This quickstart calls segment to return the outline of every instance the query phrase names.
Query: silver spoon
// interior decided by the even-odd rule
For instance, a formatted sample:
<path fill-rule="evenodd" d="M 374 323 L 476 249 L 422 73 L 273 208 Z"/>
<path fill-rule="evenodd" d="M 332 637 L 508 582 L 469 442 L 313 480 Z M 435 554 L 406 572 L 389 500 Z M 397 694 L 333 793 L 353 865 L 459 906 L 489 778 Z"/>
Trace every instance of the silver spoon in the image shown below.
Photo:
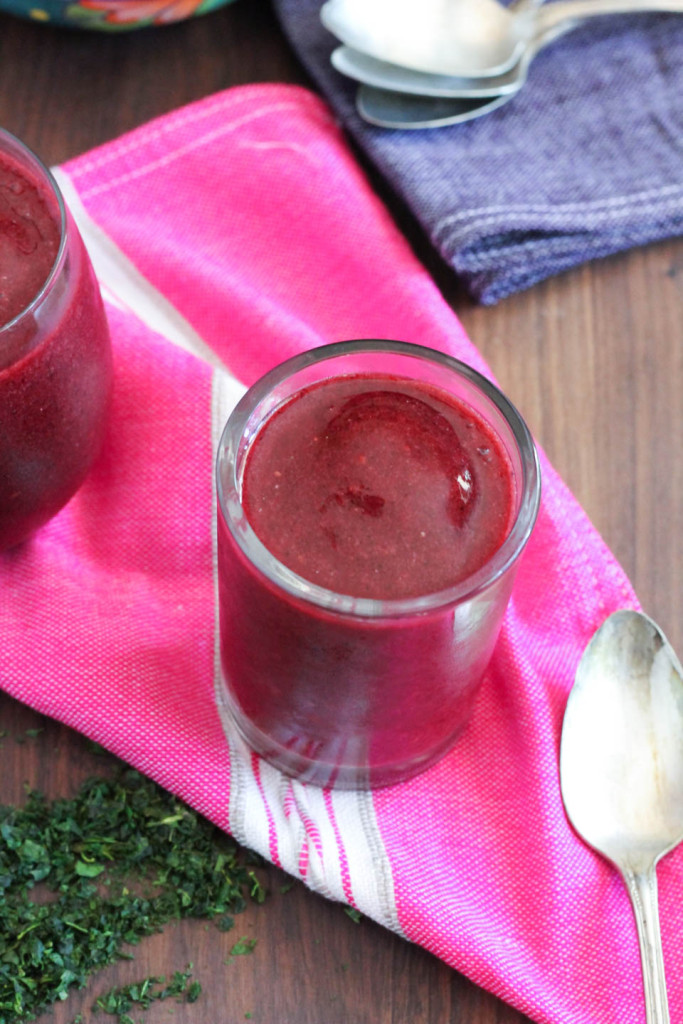
<path fill-rule="evenodd" d="M 351 0 L 326 0 L 320 14 L 323 24 L 343 43 L 380 60 L 428 73 L 448 75 L 484 76 L 502 74 L 516 63 L 532 40 L 566 20 L 574 21 L 599 15 L 651 11 L 683 12 L 683 0 L 562 0 L 538 7 L 505 8 L 496 0 Z"/>
<path fill-rule="evenodd" d="M 639 938 L 648 1024 L 668 1024 L 669 1018 L 658 911 L 656 863 L 683 839 L 683 668 L 659 627 L 642 613 L 624 610 L 610 616 L 591 640 L 581 660 L 565 712 L 560 753 L 561 792 L 569 820 L 581 837 L 615 866 L 622 875 L 633 905 Z"/>
<path fill-rule="evenodd" d="M 540 48 L 548 44 L 574 27 L 574 23 L 566 22 L 536 39 L 525 52 L 517 66 L 505 75 L 509 77 L 516 74 L 516 84 L 502 93 L 490 95 L 485 87 L 478 93 L 474 84 L 490 82 L 498 79 L 461 79 L 458 81 L 473 83 L 468 92 L 447 96 L 438 97 L 395 91 L 363 84 L 359 88 L 356 95 L 356 107 L 359 114 L 366 122 L 376 126 L 389 129 L 410 130 L 432 129 L 462 123 L 486 115 L 513 98 L 527 79 L 529 65 Z"/>
<path fill-rule="evenodd" d="M 564 22 L 561 26 L 538 37 L 531 42 L 516 65 L 502 75 L 482 78 L 461 76 L 439 76 L 404 68 L 377 60 L 351 48 L 343 46 L 336 49 L 331 56 L 332 63 L 338 71 L 366 85 L 392 92 L 426 97 L 448 99 L 454 98 L 463 99 L 496 98 L 504 95 L 510 97 L 519 90 L 526 81 L 530 64 L 540 50 L 575 27 L 575 23 Z M 474 105 L 473 110 L 481 109 Z"/>

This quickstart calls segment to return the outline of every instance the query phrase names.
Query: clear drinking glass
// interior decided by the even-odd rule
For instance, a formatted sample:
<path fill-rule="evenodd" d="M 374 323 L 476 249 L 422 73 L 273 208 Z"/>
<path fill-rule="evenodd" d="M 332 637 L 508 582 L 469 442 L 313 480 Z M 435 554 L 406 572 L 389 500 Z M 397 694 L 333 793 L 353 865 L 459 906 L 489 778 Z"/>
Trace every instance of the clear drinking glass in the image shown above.
<path fill-rule="evenodd" d="M 109 334 L 100 292 L 84 245 L 51 173 L 21 141 L 0 129 L 0 549 L 14 547 L 45 523 L 69 500 L 82 483 L 100 449 L 104 435 L 112 383 L 112 363 Z"/>
<path fill-rule="evenodd" d="M 285 362 L 257 382 L 237 405 L 222 434 L 217 459 L 219 609 L 223 703 L 248 746 L 286 773 L 315 784 L 345 788 L 370 788 L 399 782 L 428 767 L 449 750 L 470 717 L 474 699 L 495 644 L 512 587 L 518 560 L 534 526 L 540 498 L 540 476 L 534 443 L 521 416 L 497 388 L 466 365 L 435 351 L 399 341 L 349 341 L 312 350 Z M 303 578 L 273 555 L 257 537 L 244 511 L 242 486 L 246 458 L 262 426 L 293 395 L 324 380 L 360 375 L 412 381 L 445 392 L 486 422 L 505 453 L 512 482 L 508 534 L 494 554 L 466 579 L 436 592 L 385 600 L 337 593 Z"/>

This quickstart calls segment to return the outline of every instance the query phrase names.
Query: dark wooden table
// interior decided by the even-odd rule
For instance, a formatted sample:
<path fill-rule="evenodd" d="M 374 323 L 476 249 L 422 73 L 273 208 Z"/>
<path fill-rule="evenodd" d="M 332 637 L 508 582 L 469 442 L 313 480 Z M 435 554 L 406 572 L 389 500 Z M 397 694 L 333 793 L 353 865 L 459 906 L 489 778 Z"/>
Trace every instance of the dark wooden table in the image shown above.
<path fill-rule="evenodd" d="M 645 609 L 659 622 L 676 648 L 683 652 L 683 241 L 650 246 L 577 269 L 490 308 L 475 307 L 428 246 L 408 214 L 392 206 L 395 216 L 508 394 L 524 413 L 535 435 L 631 577 Z M 240 933 L 259 939 L 254 954 L 223 963 L 233 938 L 187 921 L 138 946 L 135 960 L 112 967 L 44 1019 L 65 1024 L 80 1010 L 89 1022 L 92 999 L 112 985 L 179 969 L 192 960 L 205 992 L 197 1003 L 171 1007 L 176 1024 L 230 1024 L 250 1018 L 257 1024 L 512 1024 L 524 1019 L 419 948 L 410 945 L 368 921 L 353 923 L 342 909 L 297 886 L 285 895 L 280 893 L 282 879 L 274 869 L 266 872 L 272 894 L 266 906 L 248 910 L 239 922 Z M 114 36 L 63 31 L 0 14 L 0 124 L 25 140 L 50 164 L 61 162 L 175 107 L 231 85 L 260 81 L 310 83 L 281 33 L 267 0 L 239 0 L 234 4 L 190 23 Z M 82 778 L 100 769 L 81 737 L 0 695 L 0 729 L 7 730 L 1 749 L 0 802 L 21 802 L 26 783 L 52 795 L 69 795 Z M 169 1021 L 169 1004 L 158 1004 L 145 1014 L 147 1024 Z M 42 728 L 38 738 L 25 738 L 26 729 Z"/>

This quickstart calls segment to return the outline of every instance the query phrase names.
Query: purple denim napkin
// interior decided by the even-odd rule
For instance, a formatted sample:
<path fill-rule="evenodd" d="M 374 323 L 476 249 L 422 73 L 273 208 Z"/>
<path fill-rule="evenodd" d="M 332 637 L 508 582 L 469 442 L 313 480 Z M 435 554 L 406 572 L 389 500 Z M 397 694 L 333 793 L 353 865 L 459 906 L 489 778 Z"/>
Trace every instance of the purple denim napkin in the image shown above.
<path fill-rule="evenodd" d="M 544 49 L 532 63 L 527 84 L 511 102 L 478 120 L 435 130 L 387 130 L 365 124 L 355 111 L 355 84 L 332 69 L 328 58 L 338 42 L 319 22 L 320 0 L 274 0 L 282 25 L 299 56 L 356 141 L 420 221 L 429 238 L 478 301 L 487 305 L 570 267 L 635 246 L 683 233 L 683 15 L 647 14 L 595 18 Z"/>

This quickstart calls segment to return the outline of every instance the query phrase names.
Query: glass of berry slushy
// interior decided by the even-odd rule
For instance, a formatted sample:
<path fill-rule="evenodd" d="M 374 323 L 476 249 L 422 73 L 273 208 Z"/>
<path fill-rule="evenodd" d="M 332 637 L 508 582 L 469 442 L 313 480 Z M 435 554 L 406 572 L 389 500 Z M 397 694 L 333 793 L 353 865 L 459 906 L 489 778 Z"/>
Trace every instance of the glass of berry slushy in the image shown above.
<path fill-rule="evenodd" d="M 399 782 L 428 767 L 448 751 L 467 722 L 500 629 L 519 558 L 535 523 L 540 493 L 538 462 L 530 433 L 514 407 L 487 379 L 445 354 L 411 344 L 377 340 L 324 346 L 285 362 L 252 387 L 229 419 L 218 451 L 218 567 L 223 711 L 249 746 L 285 772 L 309 782 L 342 788 L 368 788 Z"/>
<path fill-rule="evenodd" d="M 38 158 L 15 137 L 0 129 L 0 550 L 18 545 L 55 514 L 80 487 L 100 449 L 106 425 L 112 379 L 110 339 L 99 288 L 81 238 L 51 174 Z"/>

